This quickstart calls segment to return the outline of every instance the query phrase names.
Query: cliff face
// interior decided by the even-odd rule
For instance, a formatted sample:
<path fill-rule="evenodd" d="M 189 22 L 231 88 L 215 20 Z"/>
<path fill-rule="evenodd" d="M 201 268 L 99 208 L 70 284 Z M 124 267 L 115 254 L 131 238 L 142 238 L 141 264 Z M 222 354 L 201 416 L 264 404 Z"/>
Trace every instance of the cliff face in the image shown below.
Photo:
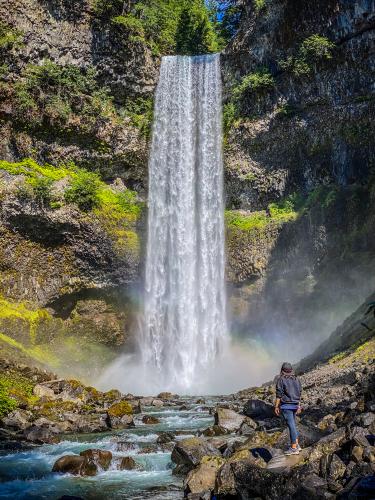
<path fill-rule="evenodd" d="M 0 154 L 3 159 L 14 160 L 31 157 L 41 162 L 56 164 L 72 161 L 83 167 L 99 170 L 105 178 L 122 177 L 130 187 L 145 192 L 147 177 L 147 140 L 131 114 L 122 114 L 120 108 L 128 104 L 128 108 L 140 99 L 151 100 L 158 74 L 159 58 L 151 54 L 151 50 L 120 26 L 111 24 L 110 19 L 99 16 L 95 9 L 95 2 L 67 0 L 58 1 L 17 0 L 0 3 L 0 19 L 5 33 L 18 35 L 18 42 L 1 48 L 7 66 L 1 77 L 0 107 L 1 127 Z M 76 95 L 61 96 L 65 83 L 63 75 L 54 82 L 50 71 L 48 75 L 50 86 L 42 89 L 43 96 L 37 95 L 34 87 L 43 85 L 43 81 L 31 81 L 30 73 L 35 65 L 41 66 L 52 62 L 58 68 L 76 68 L 83 77 L 89 71 L 94 71 L 97 88 L 83 88 L 81 93 L 75 89 Z M 88 109 L 87 94 L 98 93 L 92 109 Z M 35 110 L 32 102 L 24 102 L 29 97 L 34 98 Z M 98 95 L 104 88 L 106 95 Z"/>
<path fill-rule="evenodd" d="M 250 221 L 259 210 L 270 211 L 275 201 L 281 210 L 295 215 L 281 222 L 270 219 L 264 227 L 228 226 L 229 269 L 241 267 L 240 272 L 228 273 L 233 285 L 232 303 L 236 328 L 246 334 L 260 334 L 273 341 L 278 335 L 299 337 L 307 350 L 326 336 L 374 290 L 374 280 L 370 270 L 375 264 L 374 217 L 374 91 L 373 87 L 375 2 L 337 0 L 328 2 L 266 1 L 258 6 L 248 1 L 239 32 L 224 52 L 225 105 L 224 115 L 229 123 L 226 142 L 226 187 L 228 208 Z"/>
<path fill-rule="evenodd" d="M 64 356 L 87 372 L 96 362 L 109 359 L 120 348 L 131 347 L 137 310 L 136 295 L 141 282 L 145 218 L 142 202 L 147 198 L 147 162 L 153 93 L 158 77 L 159 57 L 141 37 L 97 10 L 94 2 L 70 0 L 0 0 L 0 55 L 5 64 L 0 67 L 0 159 L 9 163 L 1 170 L 0 255 L 0 334 L 9 355 L 56 365 Z M 374 290 L 375 237 L 374 138 L 374 92 L 373 88 L 375 1 L 327 1 L 267 0 L 245 3 L 240 29 L 223 54 L 225 141 L 225 175 L 229 302 L 233 332 L 274 341 L 279 337 L 297 339 L 296 348 L 306 352 L 324 338 Z M 98 206 L 87 211 L 63 198 L 69 184 L 81 167 L 101 173 L 112 194 L 104 191 Z M 59 180 L 46 171 L 42 173 L 53 194 L 51 203 L 41 201 L 30 176 L 37 167 L 14 173 L 10 165 L 31 156 L 40 166 L 48 163 L 68 170 Z M 131 193 L 132 201 L 123 204 L 124 193 Z"/>

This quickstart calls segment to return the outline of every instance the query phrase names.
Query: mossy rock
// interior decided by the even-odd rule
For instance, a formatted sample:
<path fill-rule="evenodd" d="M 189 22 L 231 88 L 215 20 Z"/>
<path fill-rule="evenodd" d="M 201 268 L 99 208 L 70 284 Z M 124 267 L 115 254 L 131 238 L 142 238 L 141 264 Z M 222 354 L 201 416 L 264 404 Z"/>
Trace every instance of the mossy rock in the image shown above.
<path fill-rule="evenodd" d="M 55 401 L 50 401 L 43 404 L 38 408 L 37 413 L 41 416 L 45 417 L 51 420 L 56 420 L 66 412 L 70 412 L 76 410 L 78 406 L 74 402 L 57 400 Z"/>
<path fill-rule="evenodd" d="M 133 414 L 133 410 L 132 406 L 129 402 L 125 401 L 121 401 L 110 406 L 108 410 L 108 415 L 112 416 L 113 417 L 121 417 L 125 415 L 131 415 Z"/>

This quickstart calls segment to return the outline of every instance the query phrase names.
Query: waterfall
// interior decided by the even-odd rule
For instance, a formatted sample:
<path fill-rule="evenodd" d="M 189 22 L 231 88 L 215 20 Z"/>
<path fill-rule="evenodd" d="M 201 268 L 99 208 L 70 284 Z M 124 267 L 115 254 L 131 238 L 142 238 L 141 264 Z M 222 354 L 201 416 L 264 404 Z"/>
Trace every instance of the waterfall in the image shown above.
<path fill-rule="evenodd" d="M 161 388 L 184 391 L 195 388 L 222 349 L 227 337 L 226 316 L 224 226 L 221 87 L 220 56 L 216 55 L 193 56 L 169 56 L 162 59 L 159 82 L 156 93 L 155 112 L 149 170 L 149 206 L 144 315 L 140 345 L 144 366 L 153 367 L 154 379 Z"/>

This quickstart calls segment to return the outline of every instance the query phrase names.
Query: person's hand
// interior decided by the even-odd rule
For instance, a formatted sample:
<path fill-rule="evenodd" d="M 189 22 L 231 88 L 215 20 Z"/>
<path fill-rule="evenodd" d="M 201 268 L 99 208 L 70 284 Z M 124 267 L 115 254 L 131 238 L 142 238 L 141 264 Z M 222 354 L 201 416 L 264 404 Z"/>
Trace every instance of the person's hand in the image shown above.
<path fill-rule="evenodd" d="M 302 413 L 302 408 L 300 407 L 298 407 L 296 414 L 299 415 Z"/>
<path fill-rule="evenodd" d="M 274 411 L 277 416 L 280 416 L 280 407 L 278 406 L 277 405 L 274 409 Z"/>

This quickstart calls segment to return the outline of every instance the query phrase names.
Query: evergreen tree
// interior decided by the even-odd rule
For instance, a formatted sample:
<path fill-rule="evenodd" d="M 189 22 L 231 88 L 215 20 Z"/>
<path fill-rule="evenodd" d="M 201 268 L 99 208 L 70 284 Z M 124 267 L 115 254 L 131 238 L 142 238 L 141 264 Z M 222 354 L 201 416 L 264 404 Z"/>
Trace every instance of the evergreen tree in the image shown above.
<path fill-rule="evenodd" d="M 200 0 L 193 3 L 190 7 L 186 7 L 182 10 L 177 28 L 176 37 L 176 53 L 183 55 L 193 55 L 214 52 L 218 50 L 218 45 L 215 31 L 209 17 L 208 11 L 203 2 Z"/>

